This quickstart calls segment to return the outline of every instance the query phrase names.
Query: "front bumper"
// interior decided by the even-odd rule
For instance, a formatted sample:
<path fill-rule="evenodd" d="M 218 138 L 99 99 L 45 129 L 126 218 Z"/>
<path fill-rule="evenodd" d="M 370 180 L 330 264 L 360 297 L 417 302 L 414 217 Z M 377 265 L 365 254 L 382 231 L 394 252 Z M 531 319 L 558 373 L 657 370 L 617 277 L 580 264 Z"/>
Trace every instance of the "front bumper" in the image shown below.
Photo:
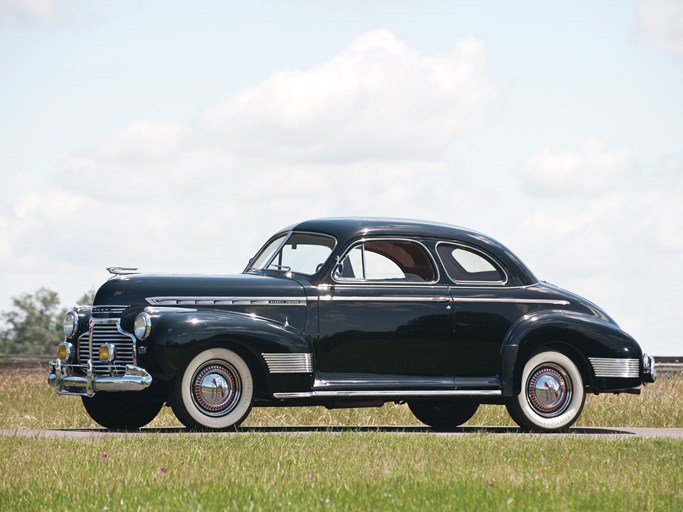
<path fill-rule="evenodd" d="M 152 376 L 145 369 L 130 364 L 126 365 L 125 375 L 119 376 L 111 376 L 94 374 L 91 360 L 87 363 L 86 375 L 72 375 L 69 371 L 71 365 L 63 365 L 61 360 L 49 361 L 48 383 L 55 388 L 56 393 L 62 395 L 69 395 L 92 396 L 99 391 L 112 392 L 142 391 L 152 384 Z"/>

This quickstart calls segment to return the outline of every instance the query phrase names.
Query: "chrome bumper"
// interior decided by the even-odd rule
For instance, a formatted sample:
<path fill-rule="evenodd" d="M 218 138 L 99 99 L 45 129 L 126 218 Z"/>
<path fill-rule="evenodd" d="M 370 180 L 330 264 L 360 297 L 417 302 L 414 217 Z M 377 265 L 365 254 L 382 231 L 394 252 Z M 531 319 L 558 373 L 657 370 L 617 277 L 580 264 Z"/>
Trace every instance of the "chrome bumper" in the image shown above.
<path fill-rule="evenodd" d="M 651 383 L 655 381 L 657 376 L 656 368 L 655 363 L 655 359 L 651 356 L 644 354 L 642 359 L 643 363 L 642 365 L 643 369 L 642 374 L 643 381 L 647 383 Z"/>
<path fill-rule="evenodd" d="M 152 383 L 152 377 L 147 371 L 137 366 L 128 364 L 124 375 L 118 376 L 97 375 L 93 373 L 91 360 L 87 366 L 86 375 L 69 375 L 69 365 L 63 365 L 60 359 L 49 362 L 48 383 L 55 388 L 56 393 L 62 395 L 69 395 L 92 396 L 97 392 L 104 391 L 109 392 L 142 391 Z"/>

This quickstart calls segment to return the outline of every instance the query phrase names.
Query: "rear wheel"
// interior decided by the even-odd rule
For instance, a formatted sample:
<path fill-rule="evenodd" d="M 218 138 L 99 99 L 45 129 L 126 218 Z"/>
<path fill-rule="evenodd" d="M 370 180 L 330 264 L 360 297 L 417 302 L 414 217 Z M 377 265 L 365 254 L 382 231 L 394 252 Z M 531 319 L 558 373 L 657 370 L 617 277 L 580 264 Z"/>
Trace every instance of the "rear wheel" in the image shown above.
<path fill-rule="evenodd" d="M 250 412 L 254 394 L 254 382 L 248 366 L 240 356 L 231 350 L 220 348 L 212 348 L 199 353 L 176 379 L 173 390 L 172 408 L 177 418 L 188 428 L 219 430 L 231 429 L 240 424 Z"/>
<path fill-rule="evenodd" d="M 536 354 L 528 360 L 524 367 L 522 375 L 522 388 L 520 393 L 508 402 L 507 407 L 509 414 L 522 429 L 543 432 L 565 432 L 578 419 L 585 401 L 585 392 L 582 377 L 576 365 L 567 355 L 554 351 L 545 351 Z"/>
<path fill-rule="evenodd" d="M 468 421 L 477 411 L 479 404 L 476 402 L 464 400 L 451 400 L 447 401 L 437 400 L 417 400 L 408 402 L 408 406 L 417 419 L 426 424 L 435 428 L 454 428 Z"/>
<path fill-rule="evenodd" d="M 100 392 L 91 397 L 82 396 L 82 401 L 85 408 L 92 419 L 103 427 L 113 430 L 136 430 L 148 424 L 157 416 L 163 405 L 163 400 L 149 398 L 136 392 Z"/>

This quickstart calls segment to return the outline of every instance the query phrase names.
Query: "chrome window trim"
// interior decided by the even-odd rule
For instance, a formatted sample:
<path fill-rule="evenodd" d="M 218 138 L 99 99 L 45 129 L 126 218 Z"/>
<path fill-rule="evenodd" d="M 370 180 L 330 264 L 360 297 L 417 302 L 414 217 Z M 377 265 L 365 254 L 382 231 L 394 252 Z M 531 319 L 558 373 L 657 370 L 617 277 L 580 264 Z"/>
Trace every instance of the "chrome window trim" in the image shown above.
<path fill-rule="evenodd" d="M 295 392 L 283 392 L 273 393 L 274 398 L 281 399 L 310 398 L 343 398 L 347 397 L 352 398 L 360 397 L 371 398 L 375 397 L 382 398 L 415 396 L 413 397 L 465 397 L 502 396 L 502 390 L 379 390 L 375 391 L 369 390 L 351 390 L 325 391 Z"/>
<path fill-rule="evenodd" d="M 292 235 L 297 234 L 314 235 L 328 238 L 333 240 L 334 244 L 331 249 L 330 254 L 322 264 L 324 266 L 330 259 L 338 244 L 337 238 L 329 234 L 325 233 L 306 231 L 291 230 L 278 233 L 267 240 L 259 251 L 254 257 L 252 261 L 255 261 L 260 255 L 263 249 L 265 249 L 270 242 L 280 236 L 284 235 L 283 240 L 274 252 L 272 257 L 268 261 L 261 269 L 254 269 L 249 263 L 242 273 L 246 273 L 249 269 L 260 270 L 267 270 L 277 255 L 282 249 Z M 309 276 L 314 276 L 319 272 L 314 272 L 313 274 L 309 274 L 302 272 L 290 271 L 299 274 Z"/>
<path fill-rule="evenodd" d="M 370 280 L 354 278 L 339 279 L 335 278 L 336 265 L 331 269 L 330 278 L 334 283 L 345 284 L 377 285 L 398 286 L 424 286 L 433 285 L 439 283 L 441 278 L 439 267 L 429 250 L 423 242 L 414 239 L 397 237 L 365 237 L 353 242 L 339 258 L 340 262 L 359 244 L 364 244 L 369 241 L 390 241 L 407 242 L 417 244 L 423 249 L 432 265 L 435 272 L 435 279 L 431 281 L 404 283 L 391 281 Z M 365 250 L 363 245 L 363 251 Z"/>
<path fill-rule="evenodd" d="M 437 255 L 446 275 L 450 281 L 459 286 L 462 285 L 476 287 L 482 286 L 497 287 L 503 287 L 509 282 L 509 278 L 502 265 L 490 254 L 482 250 L 461 242 L 443 241 L 444 240 L 436 242 L 435 247 L 436 256 Z M 504 276 L 504 280 L 494 281 L 459 281 L 453 278 L 448 272 L 448 270 L 439 252 L 439 245 L 453 245 L 478 254 L 488 261 Z"/>
<path fill-rule="evenodd" d="M 144 299 L 152 306 L 213 306 L 224 306 L 228 305 L 241 306 L 253 306 L 257 305 L 272 306 L 307 306 L 307 301 L 306 297 L 289 297 L 285 296 L 281 297 L 274 296 L 256 297 L 224 296 L 157 296 Z"/>

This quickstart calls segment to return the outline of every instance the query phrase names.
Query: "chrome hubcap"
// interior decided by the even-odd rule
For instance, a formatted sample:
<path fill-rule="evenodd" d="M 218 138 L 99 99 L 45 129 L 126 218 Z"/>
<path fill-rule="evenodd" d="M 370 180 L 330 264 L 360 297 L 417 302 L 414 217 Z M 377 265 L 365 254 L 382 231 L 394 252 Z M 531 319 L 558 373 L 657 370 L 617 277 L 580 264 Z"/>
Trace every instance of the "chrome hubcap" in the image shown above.
<path fill-rule="evenodd" d="M 195 404 L 203 413 L 212 416 L 223 416 L 232 411 L 240 400 L 242 384 L 239 374 L 233 366 L 224 361 L 209 361 L 200 367 L 195 373 L 192 380 L 192 397 Z"/>
<path fill-rule="evenodd" d="M 543 365 L 536 368 L 531 372 L 527 384 L 527 399 L 529 404 L 534 410 L 538 414 L 545 417 L 553 417 L 561 415 L 568 407 L 571 401 L 572 393 L 571 379 L 561 367 L 553 364 L 545 363 Z"/>

